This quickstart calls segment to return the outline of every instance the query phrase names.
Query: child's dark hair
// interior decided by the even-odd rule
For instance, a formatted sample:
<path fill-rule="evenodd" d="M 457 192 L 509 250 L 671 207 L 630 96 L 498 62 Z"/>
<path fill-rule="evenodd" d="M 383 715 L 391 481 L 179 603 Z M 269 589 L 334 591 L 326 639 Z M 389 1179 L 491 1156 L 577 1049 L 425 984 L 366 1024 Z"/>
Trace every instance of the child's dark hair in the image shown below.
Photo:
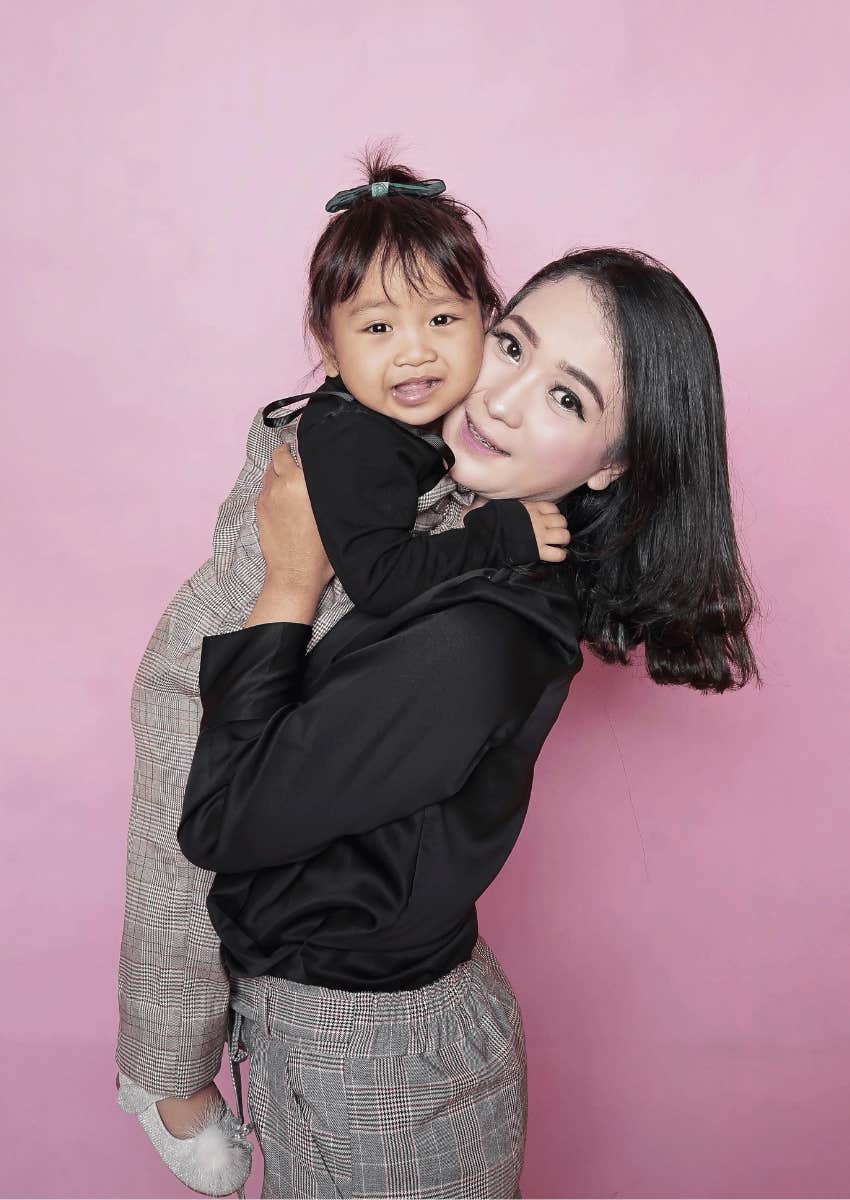
<path fill-rule="evenodd" d="M 330 219 L 314 250 L 309 267 L 309 290 L 305 321 L 306 328 L 320 343 L 328 339 L 331 308 L 353 296 L 377 254 L 383 276 L 397 262 L 409 287 L 421 292 L 428 267 L 436 271 L 453 291 L 467 299 L 477 298 L 485 327 L 490 325 L 504 299 L 491 274 L 491 266 L 466 214 L 474 211 L 443 193 L 433 197 L 393 194 L 380 197 L 366 196 Z M 421 183 L 424 179 L 405 166 L 391 161 L 386 146 L 380 146 L 374 151 L 368 150 L 360 162 L 368 182 Z"/>
<path fill-rule="evenodd" d="M 624 408 L 624 430 L 621 444 L 608 448 L 611 461 L 626 461 L 626 470 L 601 492 L 582 485 L 567 496 L 566 512 L 572 537 L 566 562 L 557 568 L 573 570 L 584 618 L 584 637 L 589 648 L 604 661 L 628 663 L 630 650 L 643 643 L 647 671 L 656 683 L 685 684 L 700 690 L 719 692 L 761 679 L 746 630 L 757 607 L 755 593 L 738 548 L 730 501 L 724 405 L 717 351 L 710 326 L 695 298 L 670 270 L 647 254 L 615 248 L 572 251 L 538 271 L 508 303 L 504 316 L 540 286 L 574 276 L 584 279 L 606 316 L 617 355 Z"/>

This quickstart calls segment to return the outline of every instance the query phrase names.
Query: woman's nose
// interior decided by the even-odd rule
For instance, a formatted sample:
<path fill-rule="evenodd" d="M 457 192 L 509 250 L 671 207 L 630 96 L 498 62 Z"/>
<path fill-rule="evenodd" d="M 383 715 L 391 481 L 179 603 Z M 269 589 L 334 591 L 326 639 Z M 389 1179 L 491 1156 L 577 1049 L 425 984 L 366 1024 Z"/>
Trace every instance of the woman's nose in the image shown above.
<path fill-rule="evenodd" d="M 522 418 L 523 396 L 523 381 L 518 379 L 509 382 L 504 380 L 495 385 L 488 388 L 485 393 L 484 403 L 489 415 L 494 419 L 502 422 L 512 428 L 517 428 L 521 424 Z"/>

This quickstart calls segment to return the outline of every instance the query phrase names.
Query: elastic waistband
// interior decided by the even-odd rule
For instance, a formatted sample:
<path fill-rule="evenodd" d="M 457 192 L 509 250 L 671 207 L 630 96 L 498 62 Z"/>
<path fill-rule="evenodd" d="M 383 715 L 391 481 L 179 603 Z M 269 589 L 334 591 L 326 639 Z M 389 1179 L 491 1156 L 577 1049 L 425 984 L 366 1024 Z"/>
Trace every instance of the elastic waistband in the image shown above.
<path fill-rule="evenodd" d="M 347 1055 L 414 1054 L 457 1041 L 477 1025 L 481 1002 L 486 1003 L 488 995 L 503 1004 L 514 1005 L 517 1000 L 496 956 L 480 935 L 469 958 L 432 983 L 413 990 L 374 992 L 355 992 L 306 984 L 271 976 L 248 977 L 231 976 L 231 1008 L 259 1024 L 265 1035 L 291 1041 L 317 1043 L 328 1049 L 344 1050 Z M 471 992 L 475 991 L 477 999 L 471 1003 Z"/>

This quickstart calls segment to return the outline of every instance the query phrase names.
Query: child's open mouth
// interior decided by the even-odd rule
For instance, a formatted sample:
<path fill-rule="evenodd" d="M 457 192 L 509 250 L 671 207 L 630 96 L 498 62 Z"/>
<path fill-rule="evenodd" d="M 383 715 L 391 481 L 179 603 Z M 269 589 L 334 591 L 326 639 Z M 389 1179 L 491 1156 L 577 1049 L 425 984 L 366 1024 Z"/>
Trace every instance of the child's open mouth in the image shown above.
<path fill-rule="evenodd" d="M 441 384 L 442 380 L 434 377 L 417 377 L 396 385 L 392 389 L 393 395 L 401 404 L 409 406 L 416 406 L 428 398 L 435 388 Z"/>

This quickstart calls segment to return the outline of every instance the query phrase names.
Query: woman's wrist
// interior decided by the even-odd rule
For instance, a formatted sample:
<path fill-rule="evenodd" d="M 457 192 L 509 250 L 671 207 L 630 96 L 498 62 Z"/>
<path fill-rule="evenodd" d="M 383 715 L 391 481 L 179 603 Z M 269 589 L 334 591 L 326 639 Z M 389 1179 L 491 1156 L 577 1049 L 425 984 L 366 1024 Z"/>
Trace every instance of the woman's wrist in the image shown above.
<path fill-rule="evenodd" d="M 292 581 L 268 575 L 251 614 L 245 624 L 245 628 L 259 624 L 277 622 L 290 622 L 312 625 L 321 591 Z"/>

